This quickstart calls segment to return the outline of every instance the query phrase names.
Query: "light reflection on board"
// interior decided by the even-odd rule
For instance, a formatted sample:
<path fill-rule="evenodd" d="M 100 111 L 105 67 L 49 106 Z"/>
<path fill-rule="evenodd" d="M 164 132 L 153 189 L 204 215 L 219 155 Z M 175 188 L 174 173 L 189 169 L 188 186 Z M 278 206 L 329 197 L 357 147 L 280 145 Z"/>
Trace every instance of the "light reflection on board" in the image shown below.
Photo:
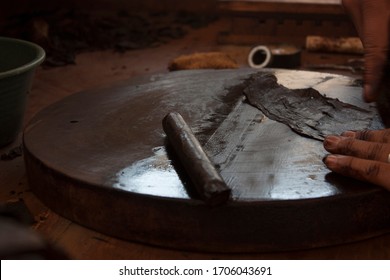
<path fill-rule="evenodd" d="M 175 198 L 187 198 L 189 197 L 177 173 L 171 164 L 164 147 L 158 147 L 153 150 L 155 155 L 136 162 L 117 173 L 114 187 L 137 193 Z"/>

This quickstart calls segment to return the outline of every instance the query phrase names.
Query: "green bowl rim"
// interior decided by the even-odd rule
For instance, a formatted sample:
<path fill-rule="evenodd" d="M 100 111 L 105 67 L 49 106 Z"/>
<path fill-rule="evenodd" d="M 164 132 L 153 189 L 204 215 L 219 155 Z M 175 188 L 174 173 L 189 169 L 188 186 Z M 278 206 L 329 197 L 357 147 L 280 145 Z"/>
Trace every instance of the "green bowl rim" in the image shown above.
<path fill-rule="evenodd" d="M 0 72 L 0 78 L 3 78 L 20 74 L 29 70 L 41 64 L 44 60 L 46 55 L 44 49 L 38 45 L 34 43 L 25 40 L 7 37 L 1 37 L 0 35 L 0 43 L 3 41 L 7 41 L 12 42 L 19 43 L 30 46 L 36 50 L 37 50 L 37 57 L 30 62 L 16 68 L 2 72 Z"/>

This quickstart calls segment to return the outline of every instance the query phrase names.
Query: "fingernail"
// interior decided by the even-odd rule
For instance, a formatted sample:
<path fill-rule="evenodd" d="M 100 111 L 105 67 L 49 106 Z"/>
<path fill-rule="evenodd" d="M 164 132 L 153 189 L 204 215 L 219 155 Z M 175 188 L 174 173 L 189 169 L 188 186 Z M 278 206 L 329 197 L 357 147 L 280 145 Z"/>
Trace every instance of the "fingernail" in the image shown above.
<path fill-rule="evenodd" d="M 340 142 L 340 138 L 341 137 L 332 135 L 327 137 L 326 137 L 324 141 L 324 147 L 327 149 L 331 149 L 336 148 L 339 142 Z"/>
<path fill-rule="evenodd" d="M 346 131 L 342 133 L 341 136 L 353 138 L 355 138 L 356 134 L 356 132 L 352 131 Z"/>
<path fill-rule="evenodd" d="M 323 161 L 326 166 L 331 169 L 336 167 L 337 165 L 337 156 L 333 155 L 326 155 L 328 156 L 324 157 Z"/>

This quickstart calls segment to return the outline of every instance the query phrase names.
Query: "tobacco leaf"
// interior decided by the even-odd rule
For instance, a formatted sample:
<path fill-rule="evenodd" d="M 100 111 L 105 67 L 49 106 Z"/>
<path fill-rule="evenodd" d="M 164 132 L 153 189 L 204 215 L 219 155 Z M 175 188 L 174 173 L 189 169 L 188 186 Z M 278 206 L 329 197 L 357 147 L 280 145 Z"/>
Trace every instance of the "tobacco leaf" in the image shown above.
<path fill-rule="evenodd" d="M 268 73 L 256 73 L 250 77 L 247 86 L 244 91 L 249 103 L 258 108 L 268 117 L 273 120 L 281 122 L 287 125 L 294 131 L 301 135 L 322 141 L 326 135 L 338 135 L 343 132 L 349 130 L 363 130 L 369 128 L 374 119 L 375 113 L 347 103 L 341 102 L 340 100 L 323 96 L 316 90 L 312 88 L 296 89 L 290 89 L 278 83 L 275 75 Z"/>

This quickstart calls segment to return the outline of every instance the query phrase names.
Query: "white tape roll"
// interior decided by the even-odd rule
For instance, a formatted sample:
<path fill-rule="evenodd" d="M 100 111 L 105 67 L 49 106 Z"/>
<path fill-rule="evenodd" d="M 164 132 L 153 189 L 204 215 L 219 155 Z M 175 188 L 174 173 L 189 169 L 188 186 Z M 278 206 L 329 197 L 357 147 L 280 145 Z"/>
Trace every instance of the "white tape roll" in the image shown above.
<path fill-rule="evenodd" d="M 250 51 L 250 52 L 248 56 L 248 63 L 250 67 L 255 68 L 257 69 L 266 67 L 271 61 L 272 55 L 270 49 L 266 46 L 260 45 L 255 47 Z"/>

